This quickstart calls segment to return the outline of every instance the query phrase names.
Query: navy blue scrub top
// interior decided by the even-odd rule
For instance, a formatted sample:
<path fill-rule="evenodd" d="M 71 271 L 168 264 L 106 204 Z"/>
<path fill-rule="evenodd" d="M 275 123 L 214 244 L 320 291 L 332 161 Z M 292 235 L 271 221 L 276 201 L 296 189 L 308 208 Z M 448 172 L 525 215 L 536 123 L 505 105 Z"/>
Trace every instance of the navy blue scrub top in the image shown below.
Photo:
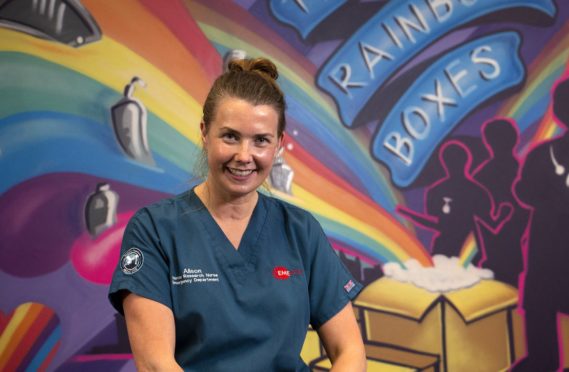
<path fill-rule="evenodd" d="M 175 359 L 187 371 L 303 371 L 308 369 L 301 359 L 300 354 L 309 324 L 317 329 L 342 309 L 361 289 L 361 285 L 355 281 L 334 252 L 317 221 L 308 212 L 279 200 L 259 193 L 258 201 L 238 249 L 234 248 L 194 191 L 190 191 L 141 209 L 133 216 L 126 229 L 121 250 L 121 258 L 114 275 L 109 294 L 112 305 L 122 314 L 122 297 L 119 292 L 125 290 L 164 304 L 173 311 L 176 331 Z"/>

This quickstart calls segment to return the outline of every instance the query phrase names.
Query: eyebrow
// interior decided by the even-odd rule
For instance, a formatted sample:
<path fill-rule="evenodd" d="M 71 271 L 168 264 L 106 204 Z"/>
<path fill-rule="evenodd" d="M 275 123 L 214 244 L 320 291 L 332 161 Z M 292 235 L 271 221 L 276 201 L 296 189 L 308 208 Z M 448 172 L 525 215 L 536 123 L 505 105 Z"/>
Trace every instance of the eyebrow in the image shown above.
<path fill-rule="evenodd" d="M 218 129 L 221 131 L 225 131 L 229 132 L 233 134 L 241 134 L 241 132 L 229 127 L 224 126 Z M 271 133 L 257 133 L 259 134 L 254 134 L 255 137 L 275 137 L 275 135 Z"/>

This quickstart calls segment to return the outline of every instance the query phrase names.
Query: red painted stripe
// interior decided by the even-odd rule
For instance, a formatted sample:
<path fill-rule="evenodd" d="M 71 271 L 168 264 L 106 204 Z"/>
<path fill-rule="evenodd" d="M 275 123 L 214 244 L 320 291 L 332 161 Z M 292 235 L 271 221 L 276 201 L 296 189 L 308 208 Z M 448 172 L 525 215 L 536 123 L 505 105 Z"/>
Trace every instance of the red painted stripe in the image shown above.
<path fill-rule="evenodd" d="M 190 52 L 163 22 L 137 1 L 114 1 L 82 0 L 84 4 L 95 18 L 106 36 L 132 51 L 152 64 L 155 68 L 168 75 L 170 79 L 184 89 L 199 103 L 204 101 L 211 83 L 200 61 L 194 56 Z"/>
<path fill-rule="evenodd" d="M 287 154 L 291 154 L 308 168 L 320 176 L 326 179 L 333 184 L 343 189 L 347 192 L 353 195 L 364 203 L 374 206 L 375 202 L 357 190 L 346 181 L 338 176 L 307 151 L 289 135 L 287 142 L 293 145 L 293 149 Z M 308 190 L 314 189 L 310 187 L 310 182 L 306 184 L 302 184 L 302 187 Z"/>
<path fill-rule="evenodd" d="M 36 341 L 33 346 L 27 354 L 26 358 L 22 361 L 21 365 L 21 369 L 26 368 L 30 364 L 37 354 L 42 348 L 47 339 L 50 337 L 59 325 L 59 317 L 51 317 L 48 324 L 45 327 L 43 331 Z"/>
<path fill-rule="evenodd" d="M 19 345 L 31 326 L 33 324 L 40 313 L 43 305 L 32 303 L 28 309 L 24 317 L 16 327 L 16 329 L 9 343 L 3 353 L 2 359 L 0 362 L 0 370 L 4 370 L 7 364 L 11 362 L 13 355 L 16 352 Z M 13 314 L 20 311 L 21 305 L 14 310 Z"/>
<path fill-rule="evenodd" d="M 351 256 L 360 258 L 360 260 L 373 266 L 379 263 L 377 259 L 369 257 L 363 253 L 354 248 L 350 246 L 340 242 L 336 239 L 328 238 L 333 248 L 338 251 L 343 252 Z M 361 278 L 355 278 L 359 281 Z"/>
<path fill-rule="evenodd" d="M 326 167 L 289 137 L 288 141 L 294 144 L 294 149 L 287 153 L 286 158 L 292 168 L 298 170 L 295 174 L 295 183 L 318 197 L 328 204 L 337 208 L 357 219 L 363 221 L 380 231 L 411 257 L 415 258 L 425 266 L 431 266 L 431 260 L 429 254 L 415 236 L 408 231 L 392 216 L 376 204 L 368 197 L 360 192 Z M 386 246 L 386 250 L 393 247 Z"/>
<path fill-rule="evenodd" d="M 38 369 L 38 371 L 46 371 L 56 354 L 60 346 L 61 342 L 62 341 L 58 341 L 54 346 L 43 362 Z"/>
<path fill-rule="evenodd" d="M 54 314 L 52 310 L 46 307 L 43 307 L 34 322 L 30 326 L 25 335 L 23 335 L 22 340 L 14 351 L 5 368 L 8 370 L 15 370 L 19 366 L 25 368 L 25 367 L 22 363 L 23 359 L 27 359 L 27 365 L 33 356 L 31 352 L 34 348 L 34 345 L 43 343 L 46 337 L 40 337 L 46 326 L 53 317 Z"/>
<path fill-rule="evenodd" d="M 222 58 L 214 47 L 210 43 L 188 11 L 182 1 L 178 0 L 170 0 L 166 7 L 162 2 L 154 0 L 140 0 L 141 4 L 150 10 L 150 12 L 161 20 L 190 52 L 201 62 L 203 68 L 212 82 L 222 71 Z"/>

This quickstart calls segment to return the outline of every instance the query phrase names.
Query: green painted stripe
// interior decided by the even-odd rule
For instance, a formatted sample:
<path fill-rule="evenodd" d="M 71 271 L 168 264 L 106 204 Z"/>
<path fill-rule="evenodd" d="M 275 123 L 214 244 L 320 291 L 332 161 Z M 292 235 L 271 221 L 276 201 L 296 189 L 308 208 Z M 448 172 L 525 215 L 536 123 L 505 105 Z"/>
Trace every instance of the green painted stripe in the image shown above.
<path fill-rule="evenodd" d="M 87 118 L 103 125 L 111 125 L 110 109 L 122 96 L 122 92 L 117 92 L 82 74 L 45 60 L 21 53 L 13 52 L 0 52 L 0 83 L 0 119 L 19 113 L 35 111 L 48 111 L 72 114 Z M 148 112 L 148 138 L 151 149 L 185 171 L 192 171 L 196 160 L 200 155 L 199 147 L 151 112 Z"/>

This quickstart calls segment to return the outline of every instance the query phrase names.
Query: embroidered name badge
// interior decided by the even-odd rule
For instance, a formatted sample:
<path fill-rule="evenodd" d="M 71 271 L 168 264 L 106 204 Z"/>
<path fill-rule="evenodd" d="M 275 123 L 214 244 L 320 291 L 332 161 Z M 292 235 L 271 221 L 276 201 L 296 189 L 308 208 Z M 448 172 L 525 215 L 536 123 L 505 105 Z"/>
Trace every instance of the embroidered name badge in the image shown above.
<path fill-rule="evenodd" d="M 184 268 L 181 275 L 172 275 L 171 279 L 171 283 L 176 286 L 181 285 L 185 285 L 199 283 L 220 283 L 220 277 L 218 273 L 210 272 L 205 272 L 204 270 L 197 268 Z"/>
<path fill-rule="evenodd" d="M 123 273 L 129 275 L 133 274 L 140 270 L 143 265 L 144 258 L 142 252 L 137 248 L 132 247 L 126 252 L 122 255 L 120 263 L 121 267 Z"/>

